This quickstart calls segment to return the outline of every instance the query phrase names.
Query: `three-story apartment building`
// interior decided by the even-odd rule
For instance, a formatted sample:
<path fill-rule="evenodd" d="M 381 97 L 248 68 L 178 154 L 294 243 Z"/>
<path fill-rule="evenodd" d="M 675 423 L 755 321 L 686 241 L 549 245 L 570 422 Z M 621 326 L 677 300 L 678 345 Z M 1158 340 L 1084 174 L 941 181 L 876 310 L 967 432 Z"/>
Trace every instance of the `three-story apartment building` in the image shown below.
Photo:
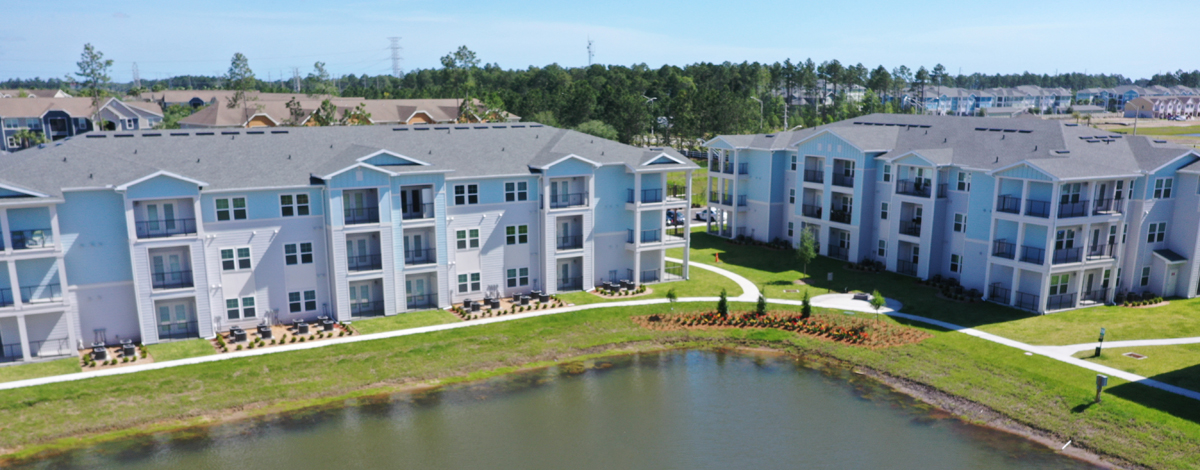
<path fill-rule="evenodd" d="M 575 132 L 529 123 L 91 133 L 13 155 L 0 162 L 0 228 L 5 249 L 0 255 L 0 335 L 7 361 L 69 354 L 86 345 L 132 339 L 148 343 L 213 335 L 229 328 L 328 316 L 342 321 L 447 306 L 458 302 L 539 290 L 550 293 L 588 289 L 608 279 L 648 283 L 687 277 L 687 262 L 671 263 L 664 258 L 667 248 L 688 248 L 688 227 L 667 228 L 666 210 L 686 208 L 688 200 L 664 192 L 670 172 L 687 178 L 697 166 L 670 148 L 638 148 Z"/>
<path fill-rule="evenodd" d="M 710 170 L 709 206 L 723 215 L 713 218 L 709 231 L 725 236 L 745 236 L 766 241 L 781 238 L 797 241 L 801 230 L 811 230 L 819 241 L 821 254 L 849 261 L 878 260 L 895 272 L 918 277 L 951 277 L 995 302 L 1038 312 L 1049 312 L 1111 302 L 1118 292 L 1151 292 L 1165 296 L 1194 297 L 1200 283 L 1200 265 L 1193 261 L 1200 253 L 1200 221 L 1194 208 L 1200 203 L 1200 152 L 1145 136 L 1124 136 L 1062 122 L 1035 120 L 1004 121 L 930 116 L 872 115 L 806 130 L 766 135 L 719 136 L 708 143 L 711 169 L 731 165 L 747 170 L 735 178 Z M 743 205 L 725 204 L 736 193 Z"/>

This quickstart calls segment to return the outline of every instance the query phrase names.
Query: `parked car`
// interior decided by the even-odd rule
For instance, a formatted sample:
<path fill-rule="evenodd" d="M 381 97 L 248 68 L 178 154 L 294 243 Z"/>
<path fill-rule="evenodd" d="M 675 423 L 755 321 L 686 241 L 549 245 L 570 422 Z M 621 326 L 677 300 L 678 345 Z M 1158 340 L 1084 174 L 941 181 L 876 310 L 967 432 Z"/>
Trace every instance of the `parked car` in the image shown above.
<path fill-rule="evenodd" d="M 697 220 L 704 221 L 712 221 L 716 222 L 723 221 L 724 217 L 722 212 L 718 210 L 710 209 L 706 208 L 697 213 L 695 217 Z"/>
<path fill-rule="evenodd" d="M 666 226 L 684 225 L 683 217 L 682 213 L 674 210 L 667 210 L 666 213 Z"/>
<path fill-rule="evenodd" d="M 1178 116 L 1173 116 L 1168 119 L 1171 121 L 1186 121 L 1188 117 L 1180 115 L 1176 115 Z"/>

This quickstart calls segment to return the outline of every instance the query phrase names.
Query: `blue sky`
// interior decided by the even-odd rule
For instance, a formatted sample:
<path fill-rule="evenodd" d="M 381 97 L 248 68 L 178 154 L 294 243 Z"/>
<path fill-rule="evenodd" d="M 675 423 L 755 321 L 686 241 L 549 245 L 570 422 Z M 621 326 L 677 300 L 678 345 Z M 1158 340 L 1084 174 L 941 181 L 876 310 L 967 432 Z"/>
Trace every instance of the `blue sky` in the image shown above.
<path fill-rule="evenodd" d="M 1200 16 L 1200 2 L 1179 0 L 1134 3 L 1113 1 L 885 2 L 876 0 L 811 2 L 780 1 L 750 2 L 704 0 L 648 2 L 623 0 L 599 2 L 527 1 L 340 1 L 336 2 L 211 0 L 203 2 L 129 1 L 43 3 L 18 0 L 5 8 L 6 20 L 0 30 L 0 77 L 60 77 L 73 71 L 84 43 L 90 42 L 115 62 L 111 76 L 118 81 L 130 80 L 132 63 L 137 62 L 142 78 L 224 73 L 234 52 L 243 52 L 259 78 L 275 78 L 297 66 L 306 75 L 316 60 L 325 61 L 333 74 L 383 74 L 391 71 L 387 36 L 401 36 L 403 69 L 438 67 L 438 58 L 463 44 L 473 49 L 483 61 L 514 69 L 557 63 L 566 66 L 586 65 L 588 37 L 595 41 L 595 62 L 609 64 L 681 65 L 698 62 L 751 61 L 770 62 L 808 58 L 893 67 L 944 64 L 951 73 L 1047 73 L 1064 72 L 1119 73 L 1137 79 L 1162 71 L 1200 69 L 1200 43 L 1186 25 Z"/>

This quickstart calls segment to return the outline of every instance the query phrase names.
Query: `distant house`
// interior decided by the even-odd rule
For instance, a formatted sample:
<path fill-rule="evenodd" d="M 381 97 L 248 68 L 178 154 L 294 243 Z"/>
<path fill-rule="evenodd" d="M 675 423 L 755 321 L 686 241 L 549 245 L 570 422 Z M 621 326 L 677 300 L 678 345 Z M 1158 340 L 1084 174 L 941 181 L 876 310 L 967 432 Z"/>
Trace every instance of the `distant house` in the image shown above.
<path fill-rule="evenodd" d="M 1124 117 L 1152 118 L 1165 119 L 1177 116 L 1197 117 L 1200 106 L 1200 96 L 1150 96 L 1136 98 L 1124 104 Z"/>
<path fill-rule="evenodd" d="M 71 98 L 71 95 L 57 89 L 0 89 L 0 98 Z"/>
<path fill-rule="evenodd" d="M 317 124 L 311 119 L 323 101 L 300 94 L 289 96 L 287 100 L 278 99 L 247 102 L 245 106 L 229 108 L 224 100 L 217 105 L 209 106 L 179 121 L 180 128 L 232 128 L 273 127 L 287 125 L 310 126 Z M 460 99 L 412 99 L 370 100 L 359 98 L 333 97 L 329 99 L 336 109 L 337 118 L 361 105 L 370 116 L 370 124 L 383 125 L 410 124 L 431 124 L 461 122 L 480 122 L 479 117 L 474 114 L 460 116 L 458 112 Z M 286 107 L 293 97 L 300 106 L 300 111 L 295 119 L 292 115 L 292 110 Z M 520 117 L 506 113 L 507 121 L 516 122 Z M 481 113 L 484 109 L 482 103 L 476 100 L 475 104 Z"/>
<path fill-rule="evenodd" d="M 0 99 L 0 119 L 3 135 L 0 149 L 9 152 L 24 148 L 24 144 L 15 135 L 25 129 L 41 133 L 51 140 L 57 140 L 94 130 L 93 120 L 94 110 L 91 98 L 38 98 L 34 99 Z M 163 117 L 161 109 L 155 103 L 137 102 L 123 102 L 109 97 L 101 105 L 99 111 L 105 130 L 142 130 L 152 128 L 160 123 Z"/>
<path fill-rule="evenodd" d="M 139 99 L 156 103 L 164 109 L 173 105 L 185 105 L 197 108 L 217 103 L 228 103 L 237 92 L 233 90 L 166 90 L 157 92 L 147 92 L 138 96 Z M 315 100 L 319 101 L 332 96 L 326 95 L 315 95 L 311 96 L 301 93 L 263 93 L 255 91 L 247 91 L 246 95 L 250 101 L 261 102 L 286 102 L 294 98 L 305 100 Z M 361 100 L 366 98 L 351 98 Z"/>
<path fill-rule="evenodd" d="M 1019 116 L 1027 111 L 1027 108 L 1017 107 L 993 107 L 993 108 L 984 108 L 986 118 L 987 117 L 1010 118 Z"/>
<path fill-rule="evenodd" d="M 1082 115 L 1089 115 L 1103 113 L 1106 111 L 1103 107 L 1094 105 L 1076 105 L 1072 107 L 1073 111 Z"/>

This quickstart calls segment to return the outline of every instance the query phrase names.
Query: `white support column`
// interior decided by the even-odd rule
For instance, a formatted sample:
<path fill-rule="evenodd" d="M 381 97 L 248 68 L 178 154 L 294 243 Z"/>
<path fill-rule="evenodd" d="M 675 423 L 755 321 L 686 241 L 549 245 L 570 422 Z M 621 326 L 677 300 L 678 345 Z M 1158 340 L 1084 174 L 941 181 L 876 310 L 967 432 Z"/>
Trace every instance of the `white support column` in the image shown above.
<path fill-rule="evenodd" d="M 20 285 L 14 260 L 10 260 L 4 264 L 6 264 L 8 272 L 8 276 L 12 293 L 14 307 L 19 311 L 23 305 L 23 300 L 21 296 Z"/>
<path fill-rule="evenodd" d="M 59 226 L 56 208 L 56 205 L 51 205 L 47 207 L 49 211 L 51 228 L 55 251 L 60 253 L 63 251 L 62 242 L 62 235 Z M 62 285 L 64 289 L 66 286 L 65 282 Z"/>
<path fill-rule="evenodd" d="M 24 315 L 17 315 L 19 338 L 22 352 L 23 360 L 28 361 L 31 359 L 31 353 L 28 336 L 26 323 Z"/>
<path fill-rule="evenodd" d="M 1073 290 L 1075 294 L 1074 300 L 1072 308 L 1079 307 L 1083 293 L 1082 288 L 1082 281 L 1086 271 L 1082 269 L 1073 273 L 1074 278 L 1071 282 L 1073 285 Z"/>
<path fill-rule="evenodd" d="M 7 215 L 7 209 L 3 208 L 0 208 L 0 228 L 2 228 L 3 243 L 4 253 L 11 254 L 13 250 L 11 234 L 11 227 Z"/>
<path fill-rule="evenodd" d="M 739 192 L 739 179 L 737 176 L 737 169 L 740 162 L 740 153 L 736 148 L 734 151 L 734 160 L 732 164 L 732 169 L 733 173 L 731 181 L 733 186 L 730 192 L 731 198 L 731 209 L 729 218 L 730 234 L 731 238 L 736 238 L 737 234 L 738 221 L 737 200 Z"/>
<path fill-rule="evenodd" d="M 1050 280 L 1052 275 L 1048 273 L 1044 273 L 1041 281 L 1040 292 L 1038 293 L 1039 307 L 1038 313 L 1044 314 L 1046 311 L 1048 303 Z"/>
<path fill-rule="evenodd" d="M 685 241 L 684 252 L 682 260 L 683 265 L 681 275 L 686 279 L 690 279 L 689 274 L 690 244 L 690 237 L 693 217 L 690 212 L 691 210 L 691 196 L 693 189 L 693 181 L 692 183 L 693 170 L 685 171 L 687 205 L 684 211 L 685 217 Z"/>
<path fill-rule="evenodd" d="M 1014 267 L 1013 269 L 1012 282 L 1010 285 L 1010 291 L 1009 296 L 1008 305 L 1013 306 L 1016 302 L 1016 297 L 1019 286 L 1021 269 Z"/>

